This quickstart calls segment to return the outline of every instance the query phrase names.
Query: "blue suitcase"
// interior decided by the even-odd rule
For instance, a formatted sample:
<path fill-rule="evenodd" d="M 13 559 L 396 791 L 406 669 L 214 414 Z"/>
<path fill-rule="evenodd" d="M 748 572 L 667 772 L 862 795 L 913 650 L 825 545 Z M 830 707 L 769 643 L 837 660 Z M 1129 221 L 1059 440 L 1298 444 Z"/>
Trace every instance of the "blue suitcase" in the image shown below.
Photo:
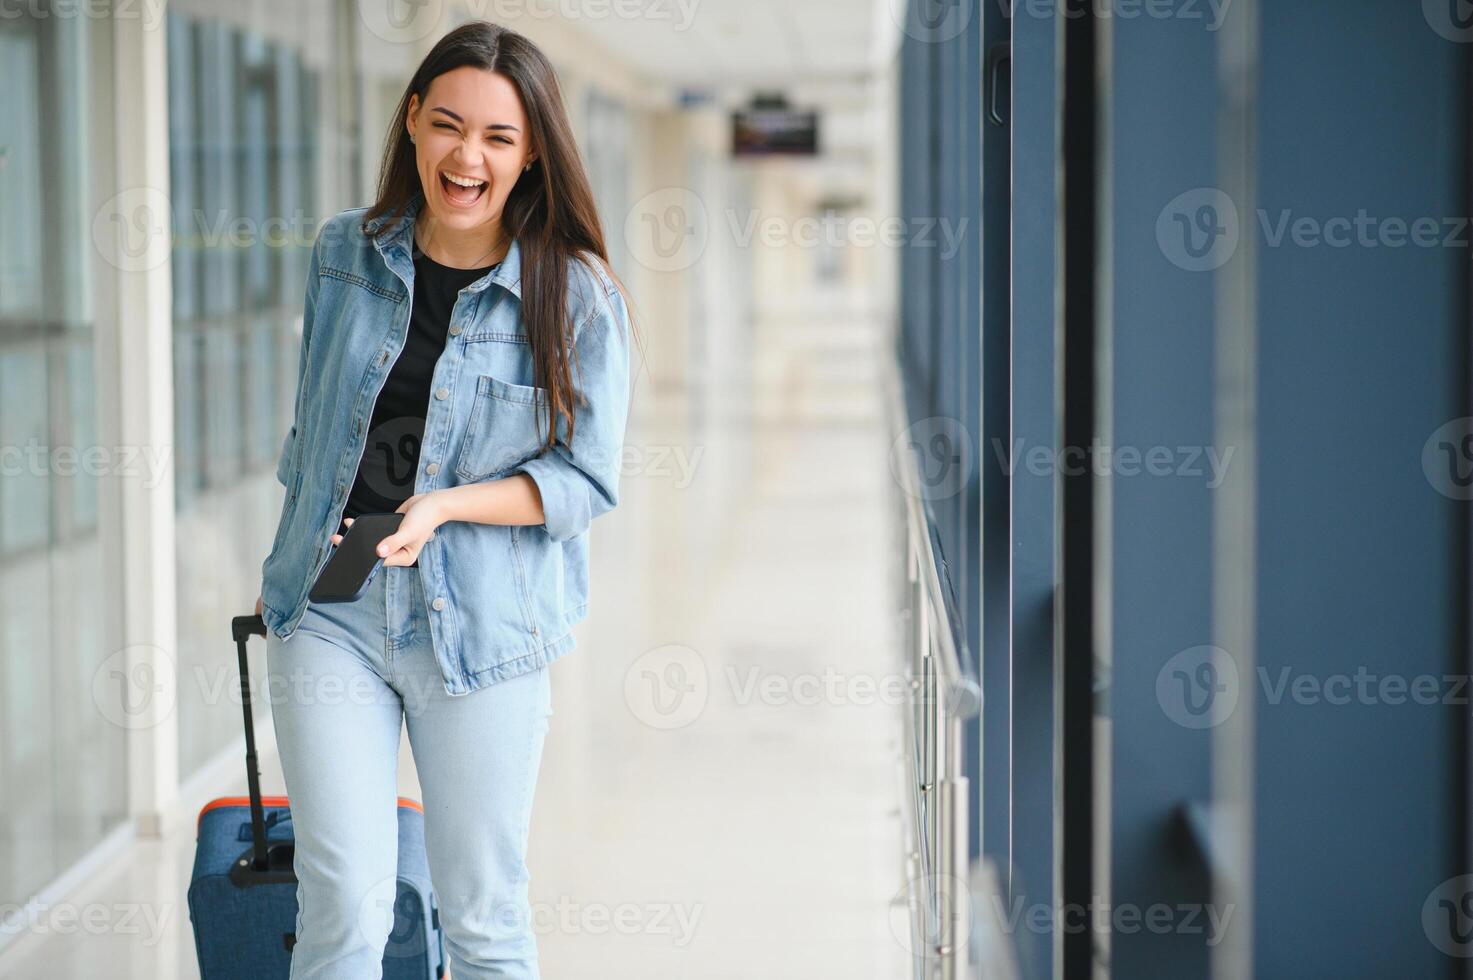
<path fill-rule="evenodd" d="M 246 741 L 249 797 L 222 797 L 204 805 L 198 820 L 196 857 L 187 899 L 202 980 L 232 980 L 236 978 L 288 978 L 297 921 L 297 880 L 293 870 L 294 838 L 286 797 L 260 795 L 245 643 L 250 635 L 266 635 L 260 616 L 234 617 L 231 626 L 238 650 Z M 430 881 L 424 843 L 423 810 L 417 802 L 401 797 L 399 801 L 398 870 L 393 929 L 383 959 L 383 980 L 429 980 L 446 975 L 443 935 Z"/>

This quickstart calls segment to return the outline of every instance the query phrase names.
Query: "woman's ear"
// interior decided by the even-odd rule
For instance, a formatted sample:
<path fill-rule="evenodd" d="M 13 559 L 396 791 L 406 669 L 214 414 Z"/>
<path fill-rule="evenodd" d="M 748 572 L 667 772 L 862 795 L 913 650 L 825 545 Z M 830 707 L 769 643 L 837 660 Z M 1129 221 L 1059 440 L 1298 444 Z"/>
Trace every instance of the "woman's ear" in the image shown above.
<path fill-rule="evenodd" d="M 407 133 L 411 142 L 414 140 L 414 134 L 417 116 L 420 107 L 419 102 L 419 98 L 417 94 L 411 94 L 406 110 L 405 123 Z"/>

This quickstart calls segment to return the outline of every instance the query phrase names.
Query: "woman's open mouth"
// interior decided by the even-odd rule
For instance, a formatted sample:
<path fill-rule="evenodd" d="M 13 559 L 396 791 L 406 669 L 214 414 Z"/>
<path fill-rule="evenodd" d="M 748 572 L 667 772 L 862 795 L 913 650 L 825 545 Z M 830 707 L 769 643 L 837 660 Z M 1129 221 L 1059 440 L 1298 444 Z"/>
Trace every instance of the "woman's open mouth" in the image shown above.
<path fill-rule="evenodd" d="M 478 178 L 469 177 L 440 170 L 439 179 L 443 195 L 450 204 L 459 207 L 469 207 L 474 205 L 486 190 L 487 182 Z"/>

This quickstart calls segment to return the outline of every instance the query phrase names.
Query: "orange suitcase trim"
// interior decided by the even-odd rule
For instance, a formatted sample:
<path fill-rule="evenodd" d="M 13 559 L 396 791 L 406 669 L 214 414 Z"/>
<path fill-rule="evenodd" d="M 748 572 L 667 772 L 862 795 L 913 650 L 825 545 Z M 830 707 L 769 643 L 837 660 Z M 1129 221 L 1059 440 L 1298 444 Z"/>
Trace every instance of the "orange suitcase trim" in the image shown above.
<path fill-rule="evenodd" d="M 211 801 L 202 808 L 197 819 L 197 831 L 205 813 L 213 809 L 228 806 L 250 806 L 250 796 L 233 796 L 218 798 Z M 263 807 L 276 807 L 289 806 L 287 796 L 277 795 L 275 796 L 263 796 L 261 800 Z M 423 807 L 421 803 L 413 799 L 400 796 L 396 799 L 399 807 L 409 807 L 423 813 Z"/>

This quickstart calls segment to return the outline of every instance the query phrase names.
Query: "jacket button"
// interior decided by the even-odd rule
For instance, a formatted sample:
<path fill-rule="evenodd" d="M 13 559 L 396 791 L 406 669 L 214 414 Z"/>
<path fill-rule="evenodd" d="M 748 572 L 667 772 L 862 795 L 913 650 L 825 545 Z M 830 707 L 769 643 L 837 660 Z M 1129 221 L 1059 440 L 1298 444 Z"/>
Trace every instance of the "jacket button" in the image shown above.
<path fill-rule="evenodd" d="M 530 628 L 530 633 L 534 635 L 539 634 L 539 628 L 535 626 Z"/>
<path fill-rule="evenodd" d="M 442 387 L 436 390 L 435 395 L 436 399 L 443 400 L 447 398 L 449 393 L 448 388 Z"/>
<path fill-rule="evenodd" d="M 462 331 L 462 327 L 458 324 L 452 324 L 449 328 L 448 333 L 452 336 L 458 336 Z"/>
<path fill-rule="evenodd" d="M 436 597 L 431 604 L 434 609 L 438 611 L 444 609 L 446 604 L 444 597 Z"/>
<path fill-rule="evenodd" d="M 439 467 L 437 463 L 431 462 L 426 467 L 426 473 L 429 475 L 435 475 L 438 471 Z"/>

